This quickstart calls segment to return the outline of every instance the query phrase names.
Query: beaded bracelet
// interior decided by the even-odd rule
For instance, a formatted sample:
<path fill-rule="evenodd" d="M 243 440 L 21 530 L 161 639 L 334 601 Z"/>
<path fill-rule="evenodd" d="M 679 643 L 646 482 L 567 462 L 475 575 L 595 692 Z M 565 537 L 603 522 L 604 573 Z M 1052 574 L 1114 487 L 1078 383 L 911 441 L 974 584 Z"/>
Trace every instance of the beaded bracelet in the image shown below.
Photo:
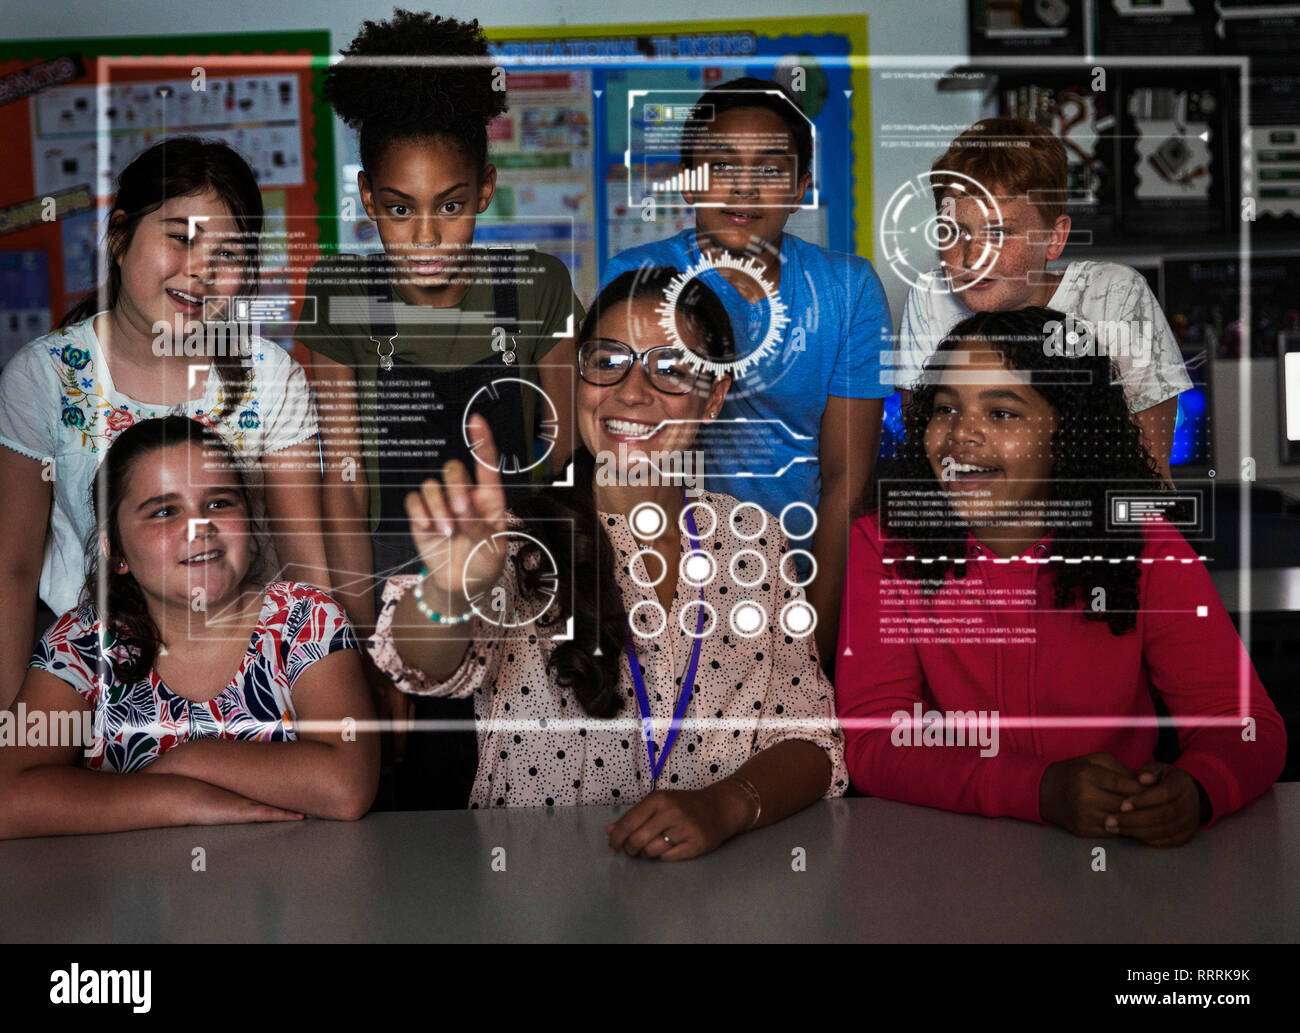
<path fill-rule="evenodd" d="M 432 610 L 424 600 L 422 588 L 424 578 L 428 576 L 427 567 L 422 566 L 419 579 L 414 586 L 413 594 L 418 611 L 433 623 L 443 625 L 452 625 L 462 623 L 471 619 L 473 615 L 472 609 L 464 614 L 456 617 L 444 616 Z"/>

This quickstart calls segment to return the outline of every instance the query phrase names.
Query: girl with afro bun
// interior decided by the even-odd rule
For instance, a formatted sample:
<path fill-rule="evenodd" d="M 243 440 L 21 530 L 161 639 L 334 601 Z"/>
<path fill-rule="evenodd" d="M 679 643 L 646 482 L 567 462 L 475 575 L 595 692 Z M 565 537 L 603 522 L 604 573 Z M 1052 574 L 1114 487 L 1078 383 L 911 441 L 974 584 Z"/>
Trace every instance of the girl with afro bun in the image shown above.
<path fill-rule="evenodd" d="M 1066 317 L 1048 308 L 975 314 L 957 325 L 937 349 L 904 415 L 905 439 L 894 462 L 881 465 L 866 515 L 853 526 L 838 650 L 859 660 L 839 665 L 836 692 L 852 782 L 863 793 L 957 811 L 1051 823 L 1090 839 L 1125 835 L 1155 846 L 1174 846 L 1265 792 L 1284 766 L 1286 733 L 1193 547 L 1165 517 L 1131 520 L 1123 500 L 1160 500 L 1166 489 L 1125 402 L 1123 387 L 1109 357 L 1080 346 L 1087 334 L 1060 335 Z M 1154 757 L 1160 725 L 1176 729 L 1179 754 L 1173 764 Z M 1170 716 L 1157 717 L 1157 699 Z"/>
<path fill-rule="evenodd" d="M 362 205 L 377 229 L 382 253 L 326 255 L 308 276 L 308 301 L 295 338 L 310 350 L 321 416 L 331 565 L 352 619 L 364 635 L 374 627 L 375 587 L 416 560 L 403 501 L 408 491 L 455 459 L 473 466 L 466 429 L 471 412 L 484 417 L 500 447 L 502 479 L 515 499 L 549 466 L 559 469 L 571 450 L 575 358 L 569 336 L 583 314 L 566 267 L 558 259 L 538 252 L 475 246 L 476 220 L 492 203 L 497 172 L 488 159 L 488 124 L 508 110 L 502 71 L 494 68 L 479 23 L 397 9 L 387 21 L 368 21 L 325 76 L 324 96 L 344 122 L 359 134 L 361 165 L 357 180 Z M 473 732 L 394 738 L 397 778 L 381 787 L 380 806 L 465 807 L 478 759 Z M 372 670 L 380 711 L 404 724 L 413 712 L 405 699 Z M 467 702 L 420 703 L 413 716 L 473 723 Z"/>

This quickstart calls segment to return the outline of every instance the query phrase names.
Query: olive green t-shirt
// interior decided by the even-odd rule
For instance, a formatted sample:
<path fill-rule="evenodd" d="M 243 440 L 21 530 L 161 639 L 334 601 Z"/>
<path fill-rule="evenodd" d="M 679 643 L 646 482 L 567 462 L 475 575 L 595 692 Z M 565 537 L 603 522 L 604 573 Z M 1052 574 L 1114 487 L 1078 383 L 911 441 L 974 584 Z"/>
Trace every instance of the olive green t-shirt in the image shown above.
<path fill-rule="evenodd" d="M 565 265 L 553 256 L 533 251 L 513 252 L 516 310 L 512 321 L 518 330 L 508 333 L 507 315 L 497 313 L 493 283 L 485 276 L 475 276 L 464 298 L 454 307 L 438 308 L 407 304 L 397 293 L 388 263 L 368 256 L 341 254 L 324 257 L 309 272 L 306 301 L 294 338 L 311 350 L 354 370 L 358 389 L 357 407 L 362 456 L 370 489 L 370 524 L 377 527 L 380 511 L 379 450 L 399 447 L 391 427 L 379 427 L 377 387 L 382 354 L 390 351 L 400 371 L 403 361 L 433 372 L 456 371 L 477 364 L 500 363 L 501 377 L 518 378 L 540 390 L 521 392 L 526 439 L 531 443 L 541 386 L 536 364 L 560 339 L 574 334 L 584 314 Z M 317 395 L 322 430 L 327 431 L 331 416 L 331 399 Z M 398 334 L 390 344 L 380 331 L 386 322 Z M 500 264 L 493 276 L 501 281 Z"/>

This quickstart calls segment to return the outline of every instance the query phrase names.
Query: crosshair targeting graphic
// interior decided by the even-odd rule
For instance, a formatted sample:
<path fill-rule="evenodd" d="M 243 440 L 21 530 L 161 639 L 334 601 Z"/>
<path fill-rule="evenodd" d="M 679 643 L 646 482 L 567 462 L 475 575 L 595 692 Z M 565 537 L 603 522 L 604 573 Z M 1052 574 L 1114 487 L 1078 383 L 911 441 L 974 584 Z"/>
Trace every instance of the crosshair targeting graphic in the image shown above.
<path fill-rule="evenodd" d="M 952 171 L 929 171 L 904 183 L 896 190 L 883 210 L 879 230 L 882 254 L 899 277 L 911 286 L 926 291 L 959 292 L 985 279 L 996 261 L 998 251 L 992 242 L 992 236 L 981 242 L 981 251 L 967 268 L 980 274 L 966 283 L 950 283 L 935 279 L 930 273 L 933 267 L 932 251 L 946 250 L 959 240 L 960 229 L 952 213 L 957 202 L 968 198 L 978 206 L 985 226 L 992 230 L 1002 227 L 1002 212 L 994 195 L 973 177 Z M 944 198 L 943 212 L 935 213 L 934 202 L 936 195 Z"/>
<path fill-rule="evenodd" d="M 536 385 L 522 378 L 502 377 L 482 387 L 468 400 L 462 415 L 462 438 L 477 463 L 491 469 L 470 439 L 468 427 L 470 416 L 476 412 L 484 417 L 490 426 L 498 425 L 490 415 L 491 407 L 501 403 L 501 390 L 506 385 L 517 385 L 540 396 L 534 407 L 537 438 L 545 442 L 545 450 L 525 465 L 524 458 L 510 453 L 500 453 L 495 468 L 497 472 L 508 475 L 525 473 L 545 462 L 553 450 L 558 429 L 558 417 L 556 409 L 546 392 Z"/>
<path fill-rule="evenodd" d="M 554 557 L 544 543 L 522 531 L 509 530 L 496 533 L 480 541 L 466 558 L 461 577 L 463 592 L 473 611 L 486 622 L 503 628 L 524 626 L 541 617 L 554 604 L 558 591 L 558 569 Z M 514 612 L 506 613 L 506 592 L 498 585 L 486 585 L 475 583 L 465 575 L 478 551 L 484 549 L 507 552 L 510 538 L 519 538 L 538 546 L 543 554 L 543 571 L 539 584 L 538 599 L 525 609 L 522 598 L 516 604 Z"/>
<path fill-rule="evenodd" d="M 706 256 L 673 279 L 656 311 L 660 315 L 659 324 L 672 344 L 682 349 L 687 362 L 698 371 L 708 371 L 716 376 L 729 375 L 738 380 L 752 367 L 774 353 L 784 336 L 784 332 L 790 321 L 787 307 L 780 298 L 778 289 L 762 275 L 762 268 L 754 258 L 723 254 L 715 259 Z M 731 269 L 749 277 L 759 286 L 768 302 L 769 317 L 767 331 L 759 344 L 743 357 L 727 362 L 720 362 L 698 354 L 682 341 L 676 322 L 676 307 L 682 292 L 689 283 L 711 269 Z"/>

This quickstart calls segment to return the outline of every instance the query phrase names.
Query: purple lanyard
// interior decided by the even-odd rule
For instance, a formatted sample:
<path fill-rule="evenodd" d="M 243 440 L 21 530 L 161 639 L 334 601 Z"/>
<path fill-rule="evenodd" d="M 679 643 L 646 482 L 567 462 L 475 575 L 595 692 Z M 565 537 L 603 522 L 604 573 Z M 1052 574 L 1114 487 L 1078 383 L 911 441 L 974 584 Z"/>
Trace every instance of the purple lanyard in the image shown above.
<path fill-rule="evenodd" d="M 704 621 L 704 606 L 699 606 L 697 625 L 687 669 L 678 697 L 669 731 L 661 753 L 655 743 L 649 701 L 637 655 L 629 618 L 624 620 L 625 650 L 634 684 L 636 697 L 646 740 L 648 756 L 652 778 L 652 791 L 656 788 L 657 782 L 677 737 L 691 697 L 702 646 L 702 632 Z M 688 535 L 693 551 L 699 551 L 698 533 L 691 510 L 686 509 Z M 701 585 L 699 598 L 703 603 L 704 591 Z"/>

